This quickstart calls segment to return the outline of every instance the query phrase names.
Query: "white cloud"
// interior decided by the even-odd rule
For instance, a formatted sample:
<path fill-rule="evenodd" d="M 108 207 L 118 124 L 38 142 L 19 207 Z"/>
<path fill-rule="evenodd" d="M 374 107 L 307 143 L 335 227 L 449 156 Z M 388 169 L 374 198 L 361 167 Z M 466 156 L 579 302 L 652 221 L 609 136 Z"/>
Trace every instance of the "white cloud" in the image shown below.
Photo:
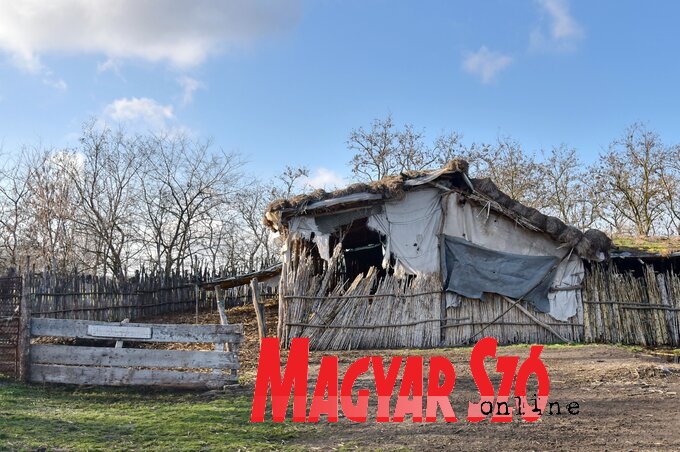
<path fill-rule="evenodd" d="M 543 13 L 547 15 L 549 23 L 532 31 L 530 38 L 530 49 L 535 50 L 574 50 L 576 45 L 583 37 L 584 33 L 582 28 L 573 17 L 569 10 L 569 6 L 566 0 L 536 0 Z"/>
<path fill-rule="evenodd" d="M 484 45 L 477 52 L 469 53 L 464 59 L 462 65 L 464 70 L 472 74 L 479 76 L 482 83 L 490 83 L 498 73 L 508 67 L 513 61 L 511 57 L 497 52 L 491 51 Z"/>
<path fill-rule="evenodd" d="M 321 167 L 314 170 L 314 171 L 310 177 L 303 178 L 301 182 L 304 186 L 308 186 L 316 189 L 320 188 L 328 190 L 338 188 L 346 185 L 346 181 L 335 172 L 326 168 Z"/>
<path fill-rule="evenodd" d="M 177 80 L 182 88 L 182 94 L 181 105 L 185 106 L 191 103 L 193 99 L 194 92 L 198 89 L 203 87 L 203 84 L 197 80 L 187 76 L 183 76 Z"/>
<path fill-rule="evenodd" d="M 167 62 L 177 67 L 195 66 L 214 53 L 232 48 L 248 46 L 259 38 L 277 33 L 294 25 L 299 17 L 299 1 L 281 2 L 274 0 L 241 0 L 223 1 L 201 0 L 126 0 L 106 1 L 84 0 L 14 0 L 0 2 L 0 51 L 7 53 L 16 65 L 32 73 L 39 73 L 44 69 L 39 56 L 46 54 L 99 54 L 113 60 L 132 58 L 155 62 Z"/>
<path fill-rule="evenodd" d="M 112 58 L 107 58 L 106 60 L 97 64 L 97 72 L 101 74 L 101 73 L 110 72 L 125 82 L 125 79 L 122 74 L 121 70 L 121 66 L 120 62 Z"/>
<path fill-rule="evenodd" d="M 52 73 L 48 71 L 44 76 L 43 81 L 42 79 L 43 84 L 44 84 L 62 92 L 67 91 L 68 87 L 67 83 L 62 79 L 57 79 L 53 78 Z"/>
<path fill-rule="evenodd" d="M 104 111 L 106 116 L 117 122 L 127 124 L 137 128 L 142 125 L 155 131 L 164 130 L 168 128 L 168 122 L 175 119 L 172 105 L 163 105 L 153 99 L 143 97 L 141 98 L 134 97 L 130 98 L 122 98 L 115 100 L 105 107 Z"/>

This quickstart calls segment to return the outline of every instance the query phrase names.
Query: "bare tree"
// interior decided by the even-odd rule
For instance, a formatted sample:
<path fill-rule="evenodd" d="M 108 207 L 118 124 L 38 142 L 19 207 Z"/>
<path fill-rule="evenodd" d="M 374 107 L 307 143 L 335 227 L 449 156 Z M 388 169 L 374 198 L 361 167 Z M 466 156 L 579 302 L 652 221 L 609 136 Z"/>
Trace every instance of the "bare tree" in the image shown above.
<path fill-rule="evenodd" d="M 268 227 L 263 224 L 262 220 L 265 209 L 271 200 L 272 189 L 259 182 L 255 182 L 247 187 L 237 195 L 234 205 L 239 215 L 243 225 L 244 238 L 248 244 L 248 265 L 249 269 L 254 270 L 258 267 L 266 266 L 272 263 L 273 249 L 272 251 L 270 231 Z"/>
<path fill-rule="evenodd" d="M 27 216 L 30 220 L 26 226 L 27 240 L 25 249 L 27 253 L 35 256 L 34 262 L 47 266 L 55 270 L 71 270 L 80 260 L 76 254 L 75 237 L 73 222 L 76 206 L 74 191 L 69 179 L 63 171 L 63 168 L 75 168 L 79 163 L 73 152 L 37 149 L 27 157 L 26 163 L 28 168 L 26 207 Z"/>
<path fill-rule="evenodd" d="M 141 183 L 144 212 L 146 242 L 149 254 L 155 261 L 157 266 L 164 274 L 169 275 L 192 256 L 194 246 L 199 244 L 206 232 L 206 222 L 210 220 L 210 213 L 217 209 L 227 208 L 230 198 L 237 191 L 241 162 L 237 155 L 218 150 L 213 150 L 209 141 L 193 141 L 182 135 L 163 135 L 148 138 L 144 144 L 148 157 L 148 165 L 141 174 Z"/>
<path fill-rule="evenodd" d="M 602 198 L 594 183 L 593 170 L 585 165 L 578 156 L 575 149 L 561 145 L 552 149 L 549 155 L 545 156 L 540 168 L 541 175 L 545 197 L 544 202 L 546 211 L 556 216 L 565 222 L 581 229 L 593 227 L 600 217 L 601 211 Z"/>
<path fill-rule="evenodd" d="M 535 154 L 525 152 L 519 142 L 507 136 L 497 137 L 496 144 L 481 144 L 471 146 L 468 156 L 472 171 L 476 177 L 490 177 L 498 187 L 512 198 L 534 208 L 540 208 L 545 207 L 545 196 L 542 180 L 542 167 L 536 160 Z"/>
<path fill-rule="evenodd" d="M 272 188 L 272 196 L 280 198 L 289 198 L 293 193 L 296 186 L 300 180 L 309 177 L 309 170 L 306 166 L 296 167 L 286 165 L 284 171 L 275 178 L 279 182 L 279 186 Z"/>
<path fill-rule="evenodd" d="M 0 237 L 5 257 L 4 267 L 17 268 L 20 263 L 21 254 L 26 254 L 20 250 L 26 239 L 25 230 L 29 220 L 26 210 L 27 198 L 29 194 L 29 169 L 26 164 L 27 158 L 25 148 L 15 161 L 6 166 L 0 173 L 2 180 L 0 187 L 0 226 L 2 230 Z"/>
<path fill-rule="evenodd" d="M 666 150 L 666 163 L 660 174 L 660 181 L 662 189 L 662 195 L 665 211 L 667 216 L 668 230 L 669 234 L 673 234 L 680 235 L 680 146 L 677 145 Z"/>
<path fill-rule="evenodd" d="M 655 232 L 655 226 L 664 214 L 664 204 L 662 174 L 668 160 L 668 155 L 657 133 L 647 129 L 643 124 L 635 123 L 626 130 L 621 138 L 612 142 L 608 151 L 600 156 L 597 172 L 598 182 L 606 196 L 608 209 L 618 214 L 626 220 L 626 226 L 618 225 L 618 232 L 630 232 L 627 228 L 638 234 L 647 236 Z"/>
<path fill-rule="evenodd" d="M 377 119 L 372 122 L 370 130 L 366 130 L 362 127 L 351 132 L 347 142 L 348 148 L 355 152 L 350 163 L 352 171 L 358 179 L 369 181 L 378 180 L 386 176 L 400 171 L 393 160 L 396 138 L 397 133 L 390 115 L 383 120 Z"/>
<path fill-rule="evenodd" d="M 139 173 L 145 160 L 145 156 L 134 138 L 127 137 L 122 131 L 115 132 L 107 128 L 96 128 L 94 121 L 85 125 L 77 152 L 81 164 L 77 166 L 67 166 L 63 168 L 77 194 L 77 214 L 74 220 L 84 238 L 76 243 L 83 248 L 84 253 L 94 257 L 93 268 L 95 275 L 101 265 L 119 279 L 126 277 L 129 256 L 129 250 L 134 249 L 138 252 L 138 246 L 129 246 L 134 242 L 138 242 L 138 228 L 135 221 L 139 207 Z"/>
<path fill-rule="evenodd" d="M 357 179 L 365 181 L 375 181 L 389 175 L 398 174 L 405 171 L 418 171 L 441 166 L 454 156 L 461 151 L 460 135 L 453 133 L 437 137 L 432 144 L 427 142 L 424 130 L 416 130 L 413 125 L 407 124 L 400 128 L 396 127 L 390 115 L 383 119 L 375 119 L 368 130 L 361 127 L 351 131 L 347 143 L 348 149 L 354 152 L 350 165 L 352 171 Z"/>
<path fill-rule="evenodd" d="M 236 215 L 231 210 L 223 209 L 217 209 L 207 213 L 208 218 L 205 224 L 204 247 L 210 268 L 213 274 L 222 273 L 222 269 L 229 266 L 229 264 L 237 259 L 237 255 L 231 247 L 232 243 L 228 239 L 231 233 L 238 230 L 236 223 Z M 227 271 L 231 270 L 228 267 Z"/>

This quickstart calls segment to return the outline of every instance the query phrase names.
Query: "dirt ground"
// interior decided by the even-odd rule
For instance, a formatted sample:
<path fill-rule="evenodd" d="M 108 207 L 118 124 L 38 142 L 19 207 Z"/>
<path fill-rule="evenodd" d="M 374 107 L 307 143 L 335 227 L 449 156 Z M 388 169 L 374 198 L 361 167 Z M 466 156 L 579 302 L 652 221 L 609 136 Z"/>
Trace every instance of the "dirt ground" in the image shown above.
<path fill-rule="evenodd" d="M 511 423 L 470 423 L 465 420 L 468 401 L 478 401 L 479 397 L 469 369 L 470 348 L 423 350 L 398 350 L 326 352 L 339 355 L 342 370 L 356 359 L 367 355 L 396 356 L 445 356 L 453 362 L 457 373 L 456 385 L 451 398 L 459 422 L 415 423 L 408 418 L 402 423 L 376 423 L 375 418 L 375 399 L 371 398 L 368 423 L 355 423 L 341 417 L 338 423 L 305 424 L 311 430 L 292 440 L 288 445 L 308 449 L 375 449 L 442 450 L 454 448 L 470 450 L 680 450 L 680 365 L 638 348 L 603 345 L 578 345 L 574 346 L 547 346 L 541 356 L 549 372 L 551 383 L 550 402 L 560 402 L 562 415 L 545 414 L 536 423 L 527 423 L 518 418 Z M 246 340 L 241 349 L 242 377 L 243 385 L 235 390 L 252 394 L 259 350 L 252 306 L 228 310 L 229 323 L 244 323 Z M 521 362 L 529 356 L 529 346 L 499 347 L 498 356 L 518 355 Z M 310 356 L 309 394 L 313 391 L 314 381 L 322 353 L 312 352 Z M 372 372 L 356 382 L 355 389 L 372 388 Z M 267 316 L 270 331 L 274 331 L 275 305 L 268 305 Z M 571 402 L 579 402 L 579 415 L 570 415 L 565 408 Z M 202 315 L 200 320 L 206 323 L 219 322 L 215 313 Z M 491 377 L 494 364 L 488 361 L 488 372 Z M 187 316 L 185 321 L 194 322 L 194 316 Z M 498 379 L 491 378 L 497 388 Z"/>

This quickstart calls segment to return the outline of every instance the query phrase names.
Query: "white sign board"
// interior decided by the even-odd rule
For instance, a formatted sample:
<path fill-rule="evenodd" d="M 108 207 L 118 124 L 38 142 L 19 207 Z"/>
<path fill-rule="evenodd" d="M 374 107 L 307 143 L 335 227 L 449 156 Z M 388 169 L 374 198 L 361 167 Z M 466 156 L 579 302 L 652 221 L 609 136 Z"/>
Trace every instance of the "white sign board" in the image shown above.
<path fill-rule="evenodd" d="M 98 325 L 88 325 L 87 332 L 89 336 L 97 337 L 118 338 L 150 339 L 152 336 L 152 329 L 148 327 L 132 327 L 120 326 Z"/>

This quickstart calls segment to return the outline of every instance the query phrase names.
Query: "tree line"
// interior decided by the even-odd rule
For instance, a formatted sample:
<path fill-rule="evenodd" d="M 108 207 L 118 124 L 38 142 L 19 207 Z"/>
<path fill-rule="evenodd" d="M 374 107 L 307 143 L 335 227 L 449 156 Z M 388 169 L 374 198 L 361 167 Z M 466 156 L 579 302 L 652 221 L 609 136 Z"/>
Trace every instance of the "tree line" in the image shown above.
<path fill-rule="evenodd" d="M 25 148 L 6 163 L 0 174 L 0 267 L 4 270 L 21 267 L 27 259 L 40 270 L 47 268 L 60 272 L 75 272 L 124 278 L 141 268 L 167 276 L 179 272 L 209 271 L 214 274 L 236 274 L 269 265 L 279 259 L 270 235 L 261 221 L 264 208 L 271 199 L 288 195 L 300 174 L 291 169 L 288 175 L 292 181 L 282 175 L 280 183 L 268 184 L 246 177 L 243 172 L 243 160 L 237 153 L 223 151 L 208 140 L 194 139 L 182 134 L 132 134 L 102 126 L 94 120 L 83 126 L 77 146 L 70 149 Z"/>
<path fill-rule="evenodd" d="M 262 222 L 264 210 L 272 200 L 312 189 L 304 184 L 309 175 L 308 168 L 287 166 L 278 176 L 266 181 L 245 173 L 244 161 L 238 153 L 224 151 L 209 140 L 197 139 L 179 133 L 133 134 L 103 126 L 94 119 L 83 126 L 77 145 L 68 149 L 26 147 L 9 158 L 0 172 L 0 271 L 22 266 L 28 257 L 37 268 L 125 278 L 141 268 L 168 276 L 176 272 L 206 270 L 214 274 L 232 275 L 266 267 L 279 260 L 279 243 Z M 372 181 L 391 174 L 439 167 L 455 156 L 469 160 L 471 177 L 489 177 L 511 197 L 582 229 L 594 227 L 613 233 L 680 235 L 680 146 L 664 144 L 658 134 L 640 123 L 633 124 L 591 163 L 585 164 L 576 150 L 563 144 L 546 151 L 529 152 L 511 137 L 500 137 L 492 143 L 465 143 L 461 134 L 452 131 L 429 140 L 424 131 L 408 125 L 397 126 L 390 116 L 350 131 L 346 145 L 352 156 L 349 164 L 355 181 Z"/>
<path fill-rule="evenodd" d="M 562 143 L 548 150 L 528 151 L 518 141 L 506 136 L 500 136 L 492 143 L 465 143 L 461 134 L 452 132 L 440 135 L 432 140 L 427 138 L 425 132 L 409 124 L 397 126 L 389 115 L 386 119 L 375 119 L 369 127 L 361 127 L 352 131 L 347 142 L 348 148 L 354 153 L 350 165 L 354 178 L 364 181 L 374 181 L 386 175 L 441 166 L 453 157 L 462 157 L 469 161 L 471 177 L 490 177 L 500 189 L 513 198 L 582 229 L 595 228 L 614 234 L 655 235 L 680 235 L 680 145 L 665 144 L 658 133 L 641 123 L 632 124 L 590 163 L 585 163 L 577 150 Z"/>

